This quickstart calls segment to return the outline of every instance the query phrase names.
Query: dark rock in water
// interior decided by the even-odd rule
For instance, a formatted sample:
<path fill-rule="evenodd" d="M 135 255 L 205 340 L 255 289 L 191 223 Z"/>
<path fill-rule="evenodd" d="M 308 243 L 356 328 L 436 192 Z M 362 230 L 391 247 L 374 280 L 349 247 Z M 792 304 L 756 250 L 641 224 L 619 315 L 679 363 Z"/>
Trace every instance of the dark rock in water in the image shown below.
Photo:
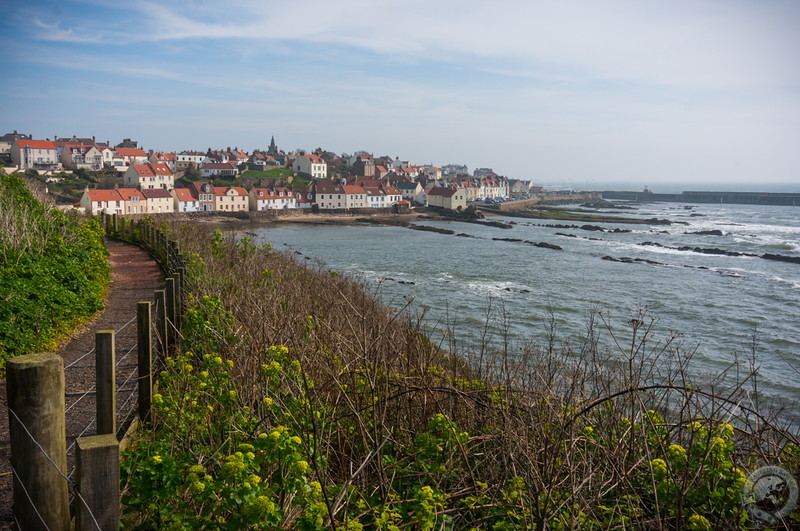
<path fill-rule="evenodd" d="M 556 235 L 561 236 L 573 238 L 577 238 L 577 236 L 573 234 L 570 234 L 557 232 Z"/>
<path fill-rule="evenodd" d="M 724 233 L 720 230 L 702 230 L 704 231 L 686 232 L 683 234 L 701 235 L 720 236 L 724 236 Z"/>
<path fill-rule="evenodd" d="M 521 289 L 520 292 L 521 293 L 525 294 L 526 293 L 530 293 L 531 291 L 527 289 Z"/>
<path fill-rule="evenodd" d="M 464 233 L 460 233 L 455 236 L 461 237 L 474 238 L 475 238 L 475 236 L 468 234 Z"/>
<path fill-rule="evenodd" d="M 601 258 L 604 260 L 619 262 L 624 263 L 645 263 L 653 265 L 664 265 L 663 263 L 647 259 L 626 257 L 617 258 L 607 255 Z"/>
<path fill-rule="evenodd" d="M 540 242 L 533 244 L 538 247 L 551 249 L 556 250 L 564 250 L 560 246 L 543 242 Z"/>
<path fill-rule="evenodd" d="M 407 281 L 401 280 L 397 282 L 400 284 L 411 285 L 415 285 L 415 282 L 411 281 Z"/>
<path fill-rule="evenodd" d="M 522 242 L 525 240 L 514 238 L 498 238 L 496 237 L 491 239 L 494 241 L 504 241 L 518 243 Z"/>
<path fill-rule="evenodd" d="M 603 232 L 606 230 L 605 229 L 599 226 L 593 225 L 584 225 L 580 226 L 580 229 L 590 231 L 596 231 Z"/>
<path fill-rule="evenodd" d="M 506 291 L 510 291 L 508 292 L 512 291 L 510 287 L 507 287 L 503 289 Z"/>
<path fill-rule="evenodd" d="M 776 254 L 767 253 L 763 255 L 762 254 L 761 258 L 766 259 L 800 264 L 800 257 L 796 257 Z"/>
<path fill-rule="evenodd" d="M 633 232 L 629 229 L 624 229 L 616 228 L 611 232 L 616 233 L 628 233 Z"/>
<path fill-rule="evenodd" d="M 706 215 L 698 213 L 694 213 L 690 214 L 690 217 L 706 217 Z"/>
<path fill-rule="evenodd" d="M 408 228 L 415 230 L 421 231 L 434 232 L 442 234 L 453 235 L 455 234 L 455 231 L 447 229 L 443 229 L 435 227 L 423 225 L 409 225 Z"/>

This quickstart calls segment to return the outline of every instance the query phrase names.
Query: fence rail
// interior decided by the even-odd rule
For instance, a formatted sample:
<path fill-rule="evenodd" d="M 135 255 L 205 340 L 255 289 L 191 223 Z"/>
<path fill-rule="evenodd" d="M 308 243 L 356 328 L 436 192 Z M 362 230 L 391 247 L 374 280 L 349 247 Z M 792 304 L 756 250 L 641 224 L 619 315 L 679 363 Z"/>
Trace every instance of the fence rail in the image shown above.
<path fill-rule="evenodd" d="M 96 331 L 96 346 L 65 367 L 61 356 L 53 354 L 34 354 L 13 358 L 7 364 L 7 380 L 13 484 L 13 509 L 16 529 L 70 529 L 70 505 L 74 503 L 75 529 L 118 529 L 120 510 L 119 487 L 119 452 L 140 423 L 149 420 L 154 380 L 162 361 L 176 347 L 182 323 L 186 277 L 186 263 L 176 243 L 149 220 L 135 220 L 115 215 L 102 215 L 102 223 L 108 236 L 141 247 L 150 253 L 167 276 L 164 289 L 155 290 L 154 300 L 137 303 L 136 315 L 115 330 Z M 95 383 L 87 390 L 74 395 L 72 403 L 66 408 L 65 369 L 90 366 L 85 362 L 94 353 Z M 96 415 L 89 423 L 82 427 L 74 442 L 67 446 L 66 414 L 93 393 L 95 397 Z M 115 337 L 136 321 L 136 342 L 117 359 Z M 67 455 L 75 450 L 75 470 L 67 469 Z M 135 350 L 135 363 L 129 359 Z M 96 433 L 87 436 L 94 425 Z M 118 376 L 123 383 L 116 387 Z M 136 407 L 130 404 L 136 396 Z"/>

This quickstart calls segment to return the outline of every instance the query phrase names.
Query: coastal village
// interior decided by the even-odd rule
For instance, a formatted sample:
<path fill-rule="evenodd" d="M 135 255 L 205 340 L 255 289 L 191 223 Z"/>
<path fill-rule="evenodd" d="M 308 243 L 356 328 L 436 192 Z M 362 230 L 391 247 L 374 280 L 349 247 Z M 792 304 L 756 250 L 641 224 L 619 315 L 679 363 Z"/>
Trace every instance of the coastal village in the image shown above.
<path fill-rule="evenodd" d="M 402 213 L 421 206 L 462 213 L 473 203 L 499 203 L 515 199 L 527 199 L 544 191 L 531 182 L 499 176 L 489 168 L 479 168 L 470 173 L 465 165 L 452 164 L 440 167 L 416 164 L 386 156 L 377 157 L 364 151 L 339 155 L 318 148 L 310 153 L 300 150 L 285 152 L 279 149 L 273 136 L 267 148 L 250 153 L 234 148 L 173 152 L 146 151 L 135 141 L 127 139 L 116 145 L 91 138 L 67 137 L 39 140 L 16 131 L 0 136 L 0 158 L 10 171 L 35 171 L 49 185 L 53 186 L 75 174 L 88 175 L 101 173 L 107 177 L 87 185 L 72 206 L 93 214 L 105 213 L 126 215 L 207 212 L 231 213 L 260 211 L 361 212 L 366 211 Z"/>

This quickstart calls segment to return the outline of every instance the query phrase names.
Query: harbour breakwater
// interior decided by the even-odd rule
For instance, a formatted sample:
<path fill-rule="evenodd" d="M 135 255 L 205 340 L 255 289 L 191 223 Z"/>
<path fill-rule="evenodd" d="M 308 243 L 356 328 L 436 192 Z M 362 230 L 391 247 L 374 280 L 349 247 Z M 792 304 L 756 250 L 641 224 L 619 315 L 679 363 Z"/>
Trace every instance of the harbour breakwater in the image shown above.
<path fill-rule="evenodd" d="M 604 199 L 627 200 L 645 202 L 669 202 L 694 203 L 742 204 L 788 206 L 800 206 L 800 193 L 777 193 L 743 192 L 687 191 L 675 194 L 655 193 L 647 191 L 606 191 L 598 192 Z"/>

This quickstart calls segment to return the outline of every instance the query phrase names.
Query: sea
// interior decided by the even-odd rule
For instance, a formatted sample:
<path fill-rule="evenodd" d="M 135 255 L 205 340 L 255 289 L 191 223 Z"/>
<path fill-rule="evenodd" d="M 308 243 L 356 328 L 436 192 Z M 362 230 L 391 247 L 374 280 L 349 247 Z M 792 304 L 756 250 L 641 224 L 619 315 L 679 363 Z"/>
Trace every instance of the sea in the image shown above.
<path fill-rule="evenodd" d="M 541 344 L 554 335 L 561 344 L 584 342 L 593 314 L 608 347 L 624 358 L 632 338 L 631 320 L 647 323 L 649 349 L 669 348 L 692 354 L 689 371 L 692 375 L 723 379 L 756 367 L 759 395 L 800 402 L 800 263 L 762 258 L 766 254 L 800 258 L 800 207 L 665 203 L 627 204 L 622 209 L 601 209 L 607 215 L 666 220 L 671 224 L 628 224 L 528 219 L 502 216 L 486 218 L 512 225 L 510 229 L 462 222 L 421 219 L 414 223 L 451 231 L 455 234 L 411 230 L 401 226 L 291 224 L 249 227 L 258 243 L 271 243 L 276 249 L 294 253 L 298 260 L 362 280 L 370 293 L 395 310 L 423 316 L 423 326 L 433 340 L 472 361 L 485 345 L 520 352 L 526 345 Z"/>

